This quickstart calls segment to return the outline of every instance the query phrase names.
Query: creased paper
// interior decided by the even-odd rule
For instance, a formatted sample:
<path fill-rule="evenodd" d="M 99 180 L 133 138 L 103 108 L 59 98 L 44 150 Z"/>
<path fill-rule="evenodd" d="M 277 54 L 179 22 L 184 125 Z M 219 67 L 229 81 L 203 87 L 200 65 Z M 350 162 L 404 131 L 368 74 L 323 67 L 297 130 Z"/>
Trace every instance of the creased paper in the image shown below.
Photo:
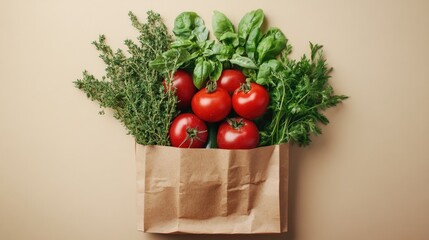
<path fill-rule="evenodd" d="M 146 146 L 136 145 L 138 229 L 146 232 L 157 233 L 188 233 L 211 234 L 241 234 L 264 233 L 278 233 L 287 231 L 287 208 L 289 145 L 283 144 L 246 150 L 200 149 L 184 149 L 161 146 Z"/>

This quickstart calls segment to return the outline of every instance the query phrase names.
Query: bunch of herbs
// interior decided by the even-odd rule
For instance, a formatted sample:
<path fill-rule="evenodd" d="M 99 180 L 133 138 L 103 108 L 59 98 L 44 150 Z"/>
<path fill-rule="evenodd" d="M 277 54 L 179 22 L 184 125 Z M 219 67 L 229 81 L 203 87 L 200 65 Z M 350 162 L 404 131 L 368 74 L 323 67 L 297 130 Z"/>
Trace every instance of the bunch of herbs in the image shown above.
<path fill-rule="evenodd" d="M 178 67 L 185 69 L 193 73 L 193 77 L 194 85 L 199 89 L 205 86 L 208 80 L 217 81 L 221 75 L 223 69 L 236 68 L 243 70 L 244 74 L 249 77 L 249 81 L 255 78 L 259 65 L 276 57 L 282 50 L 286 46 L 287 40 L 283 33 L 277 28 L 270 28 L 263 34 L 262 26 L 265 17 L 261 8 L 253 11 L 246 13 L 240 21 L 237 30 L 231 21 L 221 12 L 215 11 L 212 20 L 213 33 L 218 41 L 209 39 L 209 32 L 202 19 L 196 12 L 183 12 L 176 17 L 174 24 L 173 32 L 175 36 L 175 41 L 171 43 L 171 48 L 160 55 L 156 59 L 150 63 L 151 67 L 159 71 L 171 71 Z"/>
<path fill-rule="evenodd" d="M 164 52 L 169 49 L 172 39 L 159 14 L 149 11 L 147 15 L 147 23 L 141 23 L 133 13 L 129 13 L 132 24 L 139 32 L 138 43 L 128 39 L 125 42 L 128 54 L 119 49 L 115 53 L 106 42 L 104 34 L 100 36 L 98 41 L 92 42 L 100 53 L 100 57 L 106 65 L 106 75 L 99 80 L 87 71 L 83 71 L 83 77 L 75 82 L 75 86 L 85 92 L 88 98 L 99 103 L 102 108 L 109 108 L 113 110 L 114 117 L 121 121 L 128 130 L 128 133 L 133 135 L 137 143 L 145 145 L 170 145 L 168 134 L 170 123 L 177 114 L 176 106 L 177 100 L 173 91 L 164 92 L 164 88 L 161 79 L 166 78 L 168 82 L 171 82 L 173 71 L 159 72 L 149 67 L 149 63 Z M 176 69 L 174 60 L 178 60 L 173 58 L 172 69 Z"/>
<path fill-rule="evenodd" d="M 342 102 L 347 96 L 334 94 L 332 86 L 328 82 L 332 68 L 328 67 L 320 45 L 310 43 L 310 59 L 304 54 L 300 60 L 290 59 L 292 48 L 287 39 L 280 29 L 272 27 L 263 32 L 264 13 L 260 8 L 245 14 L 238 24 L 237 32 L 231 21 L 222 13 L 215 10 L 212 21 L 213 34 L 218 41 L 209 40 L 209 32 L 202 18 L 194 12 L 183 12 L 176 17 L 173 30 L 175 40 L 170 36 L 159 15 L 151 11 L 148 12 L 147 23 L 141 24 L 133 13 L 129 14 L 133 25 L 140 33 L 138 45 L 129 39 L 125 41 L 129 54 L 127 55 L 120 49 L 115 52 L 106 44 L 104 34 L 93 43 L 101 53 L 100 57 L 106 64 L 106 75 L 99 80 L 85 70 L 82 78 L 75 82 L 76 86 L 87 94 L 90 99 L 99 102 L 101 107 L 114 109 L 114 117 L 120 120 L 141 145 L 169 145 L 168 131 L 171 122 L 178 113 L 176 109 L 177 100 L 173 91 L 165 92 L 161 81 L 165 78 L 169 86 L 175 71 L 180 68 L 193 73 L 194 85 L 199 89 L 205 86 L 208 80 L 217 81 L 224 69 L 235 68 L 242 70 L 250 82 L 255 82 L 265 87 L 270 94 L 270 103 L 267 113 L 257 121 L 261 137 L 260 146 L 271 145 L 292 142 L 304 147 L 311 143 L 311 134 L 317 135 L 322 133 L 319 123 L 328 124 L 329 122 L 323 111 Z"/>
<path fill-rule="evenodd" d="M 328 67 L 322 51 L 322 46 L 310 43 L 311 56 L 309 58 L 304 54 L 300 60 L 294 60 L 289 57 L 292 47 L 288 44 L 278 60 L 271 60 L 261 65 L 258 73 L 257 82 L 266 86 L 270 93 L 271 98 L 269 108 L 269 110 L 262 120 L 260 145 L 272 145 L 290 142 L 295 143 L 301 146 L 308 146 L 311 142 L 311 134 L 317 135 L 323 133 L 318 123 L 328 124 L 329 120 L 322 112 L 327 109 L 335 106 L 349 97 L 342 95 L 335 95 L 332 87 L 328 82 L 332 68 Z"/>

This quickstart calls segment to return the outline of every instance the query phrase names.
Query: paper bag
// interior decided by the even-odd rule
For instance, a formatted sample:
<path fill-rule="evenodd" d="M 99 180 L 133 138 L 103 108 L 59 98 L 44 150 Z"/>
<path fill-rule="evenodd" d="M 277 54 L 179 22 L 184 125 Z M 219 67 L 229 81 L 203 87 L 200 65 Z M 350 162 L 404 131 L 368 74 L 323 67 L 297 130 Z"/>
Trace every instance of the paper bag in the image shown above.
<path fill-rule="evenodd" d="M 148 146 L 136 145 L 137 175 L 138 230 L 153 233 L 238 234 L 269 233 L 287 232 L 287 206 L 289 145 L 283 144 L 246 150 L 200 149 L 185 149 L 161 146 Z"/>

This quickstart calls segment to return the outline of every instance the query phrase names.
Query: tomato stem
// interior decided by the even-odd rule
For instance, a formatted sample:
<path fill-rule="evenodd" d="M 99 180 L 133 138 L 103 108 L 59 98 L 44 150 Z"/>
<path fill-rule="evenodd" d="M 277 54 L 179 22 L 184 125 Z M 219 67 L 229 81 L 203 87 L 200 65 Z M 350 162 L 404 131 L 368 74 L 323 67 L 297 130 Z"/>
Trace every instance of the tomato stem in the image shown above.
<path fill-rule="evenodd" d="M 248 93 L 251 89 L 250 83 L 248 82 L 241 84 L 239 90 L 245 92 L 243 93 Z"/>
<path fill-rule="evenodd" d="M 239 130 L 244 126 L 244 122 L 242 118 L 237 118 L 231 119 L 232 118 L 228 119 L 227 118 L 227 123 L 234 129 Z"/>
<path fill-rule="evenodd" d="M 203 140 L 199 137 L 199 133 L 200 134 L 208 131 L 206 130 L 199 131 L 197 128 L 193 128 L 187 127 L 186 130 L 187 135 L 186 137 L 179 146 L 180 147 L 188 140 L 190 140 L 190 144 L 189 144 L 188 148 L 191 148 L 194 141 L 195 140 L 201 141 Z"/>
<path fill-rule="evenodd" d="M 217 87 L 217 85 L 215 81 L 209 81 L 206 86 L 206 89 L 208 93 L 212 93 L 216 91 Z"/>

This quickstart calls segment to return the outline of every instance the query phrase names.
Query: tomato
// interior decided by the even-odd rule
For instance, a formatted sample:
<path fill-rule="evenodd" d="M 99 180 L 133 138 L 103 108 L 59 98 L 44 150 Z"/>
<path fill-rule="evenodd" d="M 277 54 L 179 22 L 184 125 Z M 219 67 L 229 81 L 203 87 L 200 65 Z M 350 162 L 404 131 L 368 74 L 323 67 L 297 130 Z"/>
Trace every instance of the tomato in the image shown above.
<path fill-rule="evenodd" d="M 221 88 L 211 87 L 207 87 L 202 89 L 195 94 L 193 98 L 191 103 L 192 111 L 199 117 L 203 120 L 207 122 L 217 122 L 222 120 L 230 113 L 231 109 L 231 99 L 227 91 Z"/>
<path fill-rule="evenodd" d="M 266 111 L 267 107 L 269 103 L 269 95 L 266 89 L 260 85 L 255 83 L 251 83 L 249 84 L 243 84 L 241 88 L 237 89 L 232 96 L 232 104 L 233 108 L 238 115 L 247 119 L 254 119 L 263 115 Z"/>
<path fill-rule="evenodd" d="M 232 118 L 222 123 L 219 127 L 217 137 L 217 143 L 219 148 L 226 149 L 249 149 L 257 147 L 259 140 L 259 132 L 256 126 L 252 121 L 242 118 Z"/>
<path fill-rule="evenodd" d="M 200 119 L 195 115 L 191 113 L 185 113 L 177 116 L 173 121 L 170 127 L 169 134 L 171 144 L 175 147 L 184 148 L 199 148 L 204 147 L 208 137 L 208 132 L 206 124 Z"/>
<path fill-rule="evenodd" d="M 217 80 L 217 86 L 224 89 L 228 91 L 229 94 L 233 94 L 234 91 L 239 88 L 242 84 L 246 82 L 246 78 L 243 73 L 239 70 L 231 69 L 230 69 L 222 71 L 221 77 Z"/>
<path fill-rule="evenodd" d="M 178 70 L 173 74 L 172 86 L 175 90 L 175 95 L 177 96 L 178 100 L 177 107 L 181 110 L 185 110 L 190 107 L 191 101 L 193 96 L 197 91 L 196 87 L 194 86 L 192 77 L 190 74 L 183 70 Z M 166 80 L 164 80 L 163 83 L 165 90 L 169 89 L 166 85 Z"/>

